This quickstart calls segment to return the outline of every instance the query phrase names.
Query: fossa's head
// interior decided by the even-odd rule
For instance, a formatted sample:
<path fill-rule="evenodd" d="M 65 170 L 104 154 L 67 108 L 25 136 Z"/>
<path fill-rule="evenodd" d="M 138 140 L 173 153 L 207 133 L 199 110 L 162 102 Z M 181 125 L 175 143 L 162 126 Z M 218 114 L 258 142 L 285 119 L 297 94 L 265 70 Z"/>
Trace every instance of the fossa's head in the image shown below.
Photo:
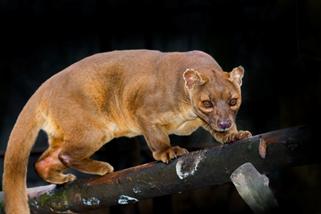
<path fill-rule="evenodd" d="M 241 88 L 244 71 L 243 66 L 235 67 L 231 72 L 218 71 L 213 69 L 194 69 L 190 68 L 185 71 L 183 75 L 185 82 L 185 86 L 193 107 L 194 112 L 213 130 L 219 132 L 225 132 L 232 128 L 235 124 L 235 118 L 241 103 Z"/>

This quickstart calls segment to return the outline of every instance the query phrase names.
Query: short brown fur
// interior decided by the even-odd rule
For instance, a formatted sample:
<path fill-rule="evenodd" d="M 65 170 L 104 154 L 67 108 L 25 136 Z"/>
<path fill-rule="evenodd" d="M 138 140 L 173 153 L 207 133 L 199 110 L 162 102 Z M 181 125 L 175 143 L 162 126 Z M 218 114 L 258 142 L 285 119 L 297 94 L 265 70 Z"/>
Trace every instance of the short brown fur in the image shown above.
<path fill-rule="evenodd" d="M 139 135 L 144 136 L 155 159 L 166 163 L 176 157 L 187 153 L 186 149 L 177 146 L 171 147 L 168 134 L 188 135 L 200 127 L 207 129 L 219 142 L 223 143 L 245 138 L 251 135 L 248 131 L 237 131 L 235 123 L 235 117 L 241 102 L 241 82 L 244 72 L 242 67 L 236 67 L 231 73 L 224 72 L 214 59 L 206 53 L 199 51 L 163 53 L 158 51 L 142 50 L 132 50 L 130 51 L 117 51 L 97 54 L 84 59 L 70 66 L 47 80 L 35 93 L 26 104 L 19 116 L 10 136 L 4 163 L 3 189 L 5 194 L 6 212 L 12 214 L 24 214 L 29 213 L 26 189 L 26 174 L 28 157 L 39 130 L 43 129 L 48 135 L 49 147 L 36 163 L 36 170 L 43 179 L 51 183 L 60 184 L 72 181 L 76 178 L 71 174 L 64 174 L 63 171 L 68 168 L 73 168 L 85 173 L 100 175 L 112 172 L 113 168 L 109 163 L 89 159 L 95 152 L 111 139 L 123 136 L 131 137 Z M 232 106 L 235 102 L 231 98 L 237 98 L 237 103 Z"/>

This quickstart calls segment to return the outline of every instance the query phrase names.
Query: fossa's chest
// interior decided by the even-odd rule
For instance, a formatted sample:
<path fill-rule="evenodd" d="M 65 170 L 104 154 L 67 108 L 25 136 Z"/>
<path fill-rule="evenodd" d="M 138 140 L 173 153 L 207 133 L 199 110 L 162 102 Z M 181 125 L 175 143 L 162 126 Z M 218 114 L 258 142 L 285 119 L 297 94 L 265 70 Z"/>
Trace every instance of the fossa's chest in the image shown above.
<path fill-rule="evenodd" d="M 173 113 L 169 115 L 167 115 L 165 125 L 163 126 L 166 130 L 168 134 L 185 135 L 189 135 L 201 126 L 205 123 L 190 110 L 188 111 L 183 111 L 179 113 Z"/>

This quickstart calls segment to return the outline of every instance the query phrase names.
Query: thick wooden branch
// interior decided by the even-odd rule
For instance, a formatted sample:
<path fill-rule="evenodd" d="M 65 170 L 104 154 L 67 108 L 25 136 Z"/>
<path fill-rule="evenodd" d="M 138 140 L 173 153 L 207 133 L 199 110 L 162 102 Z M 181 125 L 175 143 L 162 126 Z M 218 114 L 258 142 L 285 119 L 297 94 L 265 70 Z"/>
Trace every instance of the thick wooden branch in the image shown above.
<path fill-rule="evenodd" d="M 100 177 L 87 180 L 79 180 L 73 183 L 56 188 L 45 193 L 37 194 L 33 193 L 32 199 L 30 199 L 30 206 L 34 213 L 47 213 L 52 211 L 59 212 L 83 212 L 118 204 L 124 204 L 133 203 L 148 198 L 175 193 L 211 185 L 217 185 L 229 182 L 231 173 L 243 163 L 250 162 L 262 173 L 268 173 L 277 169 L 289 166 L 311 163 L 315 163 L 319 160 L 310 145 L 312 138 L 309 128 L 305 127 L 296 127 L 294 128 L 284 129 L 263 134 L 241 141 L 232 144 L 219 146 L 189 153 L 189 154 L 172 161 L 168 164 L 154 162 L 119 171 Z"/>

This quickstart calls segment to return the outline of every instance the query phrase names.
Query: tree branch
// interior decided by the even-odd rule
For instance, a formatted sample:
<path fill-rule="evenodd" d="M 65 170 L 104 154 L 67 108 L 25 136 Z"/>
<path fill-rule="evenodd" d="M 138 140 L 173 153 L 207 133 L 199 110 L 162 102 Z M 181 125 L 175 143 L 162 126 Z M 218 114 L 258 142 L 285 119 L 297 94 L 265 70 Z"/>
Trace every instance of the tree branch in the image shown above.
<path fill-rule="evenodd" d="M 42 194 L 33 194 L 33 198 L 30 199 L 30 205 L 34 213 L 44 213 L 52 211 L 59 212 L 83 212 L 118 204 L 123 204 L 134 203 L 140 200 L 189 190 L 211 185 L 219 185 L 230 181 L 230 176 L 233 171 L 245 162 L 250 162 L 262 173 L 267 173 L 273 170 L 285 167 L 310 163 L 314 163 L 319 161 L 310 145 L 312 138 L 309 128 L 305 127 L 295 127 L 266 133 L 228 145 L 224 145 L 202 150 L 196 151 L 172 161 L 168 165 L 157 162 L 152 162 L 112 173 L 101 177 L 84 180 L 80 180 L 54 189 Z"/>

